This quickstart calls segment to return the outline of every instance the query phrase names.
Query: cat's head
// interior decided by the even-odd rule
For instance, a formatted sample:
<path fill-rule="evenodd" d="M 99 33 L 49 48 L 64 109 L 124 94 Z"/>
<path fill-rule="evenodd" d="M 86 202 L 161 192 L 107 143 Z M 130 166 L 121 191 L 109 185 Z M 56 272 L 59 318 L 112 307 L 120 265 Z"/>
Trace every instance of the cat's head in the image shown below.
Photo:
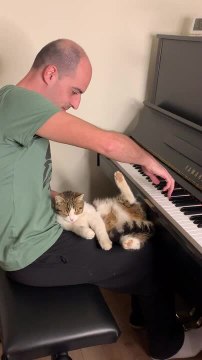
<path fill-rule="evenodd" d="M 55 207 L 55 211 L 67 221 L 71 223 L 75 222 L 78 218 L 83 212 L 84 204 L 84 199 L 83 201 L 84 194 L 79 193 L 70 191 L 65 191 L 55 196 L 54 207 Z"/>

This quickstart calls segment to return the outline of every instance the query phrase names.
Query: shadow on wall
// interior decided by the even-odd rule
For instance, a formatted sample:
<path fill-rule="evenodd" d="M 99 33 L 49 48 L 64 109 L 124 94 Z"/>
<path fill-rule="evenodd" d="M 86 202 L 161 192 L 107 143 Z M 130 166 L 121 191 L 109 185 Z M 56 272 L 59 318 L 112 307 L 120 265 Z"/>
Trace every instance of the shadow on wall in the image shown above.
<path fill-rule="evenodd" d="M 115 188 L 113 177 L 111 178 L 106 175 L 103 170 L 101 166 L 97 166 L 97 154 L 93 152 L 89 152 L 88 162 L 89 170 L 90 168 L 89 185 L 89 197 L 88 201 L 91 202 L 96 198 L 112 197 L 116 195 L 118 192 L 116 186 Z"/>
<path fill-rule="evenodd" d="M 113 176 L 107 175 L 103 171 L 102 167 L 97 165 L 97 154 L 89 151 L 88 160 L 88 167 L 90 172 L 89 181 L 89 197 L 88 201 L 91 201 L 97 197 L 103 198 L 104 197 L 110 197 L 115 196 L 118 192 L 117 188 L 114 182 Z M 125 135 L 130 135 L 132 131 L 135 127 L 137 123 L 139 118 L 139 114 L 143 106 L 141 103 L 134 99 L 130 109 L 127 109 L 126 117 L 129 123 L 124 132 Z"/>
<path fill-rule="evenodd" d="M 114 179 L 107 176 L 103 171 L 101 167 L 96 167 L 96 154 L 89 153 L 89 167 L 91 175 L 90 176 L 90 184 L 89 188 L 90 192 L 90 200 L 92 201 L 95 197 L 99 197 L 112 196 L 117 193 L 117 189 L 114 183 Z M 152 88 L 156 58 L 158 43 L 156 35 L 151 35 L 151 42 L 150 61 L 149 65 L 146 85 L 145 96 L 145 100 L 149 100 Z M 129 109 L 127 109 L 126 119 L 128 119 L 128 124 L 125 129 L 124 133 L 129 136 L 131 135 L 139 120 L 139 116 L 141 111 L 143 107 L 143 103 L 141 103 L 135 99 L 133 99 L 133 102 Z"/>
<path fill-rule="evenodd" d="M 33 47 L 31 39 L 27 35 L 24 30 L 10 20 L 4 17 L 0 17 L 0 86 L 3 86 L 7 84 L 12 84 L 18 82 L 25 74 L 29 69 L 33 61 Z"/>
<path fill-rule="evenodd" d="M 145 95 L 145 100 L 149 101 L 151 97 L 153 80 L 154 80 L 154 76 L 156 61 L 157 52 L 158 48 L 158 39 L 156 35 L 155 33 L 155 35 L 151 35 L 151 43 L 150 56 L 150 60 L 148 70 L 146 86 Z"/>

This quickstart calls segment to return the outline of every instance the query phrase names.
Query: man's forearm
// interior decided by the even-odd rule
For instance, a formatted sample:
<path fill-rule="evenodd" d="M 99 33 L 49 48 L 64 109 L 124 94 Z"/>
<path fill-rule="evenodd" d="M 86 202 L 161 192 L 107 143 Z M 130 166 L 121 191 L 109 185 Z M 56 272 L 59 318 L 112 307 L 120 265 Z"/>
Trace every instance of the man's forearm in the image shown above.
<path fill-rule="evenodd" d="M 139 164 L 145 166 L 154 159 L 152 155 L 151 155 L 136 143 L 127 136 L 123 134 L 114 132 L 107 132 L 106 131 L 104 143 L 105 141 L 105 147 L 103 147 L 103 155 L 110 158 L 121 162 L 134 163 Z"/>

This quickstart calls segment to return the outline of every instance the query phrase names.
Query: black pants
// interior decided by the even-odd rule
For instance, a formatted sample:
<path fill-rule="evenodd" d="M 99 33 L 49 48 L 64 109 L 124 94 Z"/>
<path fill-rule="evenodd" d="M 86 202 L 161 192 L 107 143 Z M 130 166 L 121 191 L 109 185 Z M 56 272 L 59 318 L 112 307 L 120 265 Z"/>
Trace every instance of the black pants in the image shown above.
<path fill-rule="evenodd" d="M 157 358 L 164 358 L 172 356 L 179 350 L 183 343 L 184 337 L 184 333 L 182 327 L 176 321 L 174 300 L 174 296 L 171 290 L 166 269 L 163 269 L 163 263 L 156 239 L 149 240 L 142 249 L 137 251 L 127 251 L 122 249 L 120 245 L 114 245 L 111 251 L 105 251 L 100 248 L 95 240 L 87 240 L 77 236 L 71 232 L 64 231 L 56 243 L 40 257 L 30 265 L 21 270 L 7 273 L 10 278 L 16 281 L 27 285 L 47 287 L 48 286 L 65 286 L 75 284 L 89 283 L 97 285 L 101 287 L 122 292 L 128 293 L 132 295 L 132 308 L 138 301 L 141 306 L 148 334 L 151 356 Z"/>

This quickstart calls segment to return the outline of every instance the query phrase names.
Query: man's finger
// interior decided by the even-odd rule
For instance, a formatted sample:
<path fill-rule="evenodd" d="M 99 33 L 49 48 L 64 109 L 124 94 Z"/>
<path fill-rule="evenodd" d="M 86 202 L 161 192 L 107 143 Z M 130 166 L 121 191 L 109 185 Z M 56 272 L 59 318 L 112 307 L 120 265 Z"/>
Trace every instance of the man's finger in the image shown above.
<path fill-rule="evenodd" d="M 164 192 L 168 191 L 167 192 L 168 198 L 170 198 L 174 189 L 174 187 L 175 183 L 173 179 L 171 177 L 170 181 L 167 181 L 167 183 L 165 187 L 163 189 Z"/>
<path fill-rule="evenodd" d="M 148 172 L 145 171 L 145 174 L 150 177 L 150 178 L 153 184 L 154 183 L 156 185 L 158 185 L 160 181 L 155 175 L 155 174 Z"/>

